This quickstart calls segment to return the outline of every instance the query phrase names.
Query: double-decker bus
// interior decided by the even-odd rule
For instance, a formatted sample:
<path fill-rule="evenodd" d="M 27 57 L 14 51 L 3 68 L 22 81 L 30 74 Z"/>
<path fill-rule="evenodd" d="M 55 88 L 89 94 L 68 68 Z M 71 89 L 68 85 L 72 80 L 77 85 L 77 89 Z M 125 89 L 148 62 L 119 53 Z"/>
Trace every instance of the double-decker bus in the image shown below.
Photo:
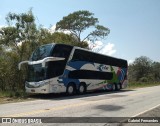
<path fill-rule="evenodd" d="M 60 93 L 65 92 L 71 95 L 75 93 L 83 94 L 87 91 L 98 90 L 119 90 L 127 86 L 127 61 L 123 59 L 116 58 L 109 56 L 93 52 L 88 50 L 73 46 L 61 44 L 56 44 L 52 43 L 38 47 L 32 54 L 29 61 L 23 61 L 19 63 L 19 70 L 23 63 L 28 63 L 28 78 L 26 82 L 25 81 L 25 86 L 26 92 L 31 93 Z"/>

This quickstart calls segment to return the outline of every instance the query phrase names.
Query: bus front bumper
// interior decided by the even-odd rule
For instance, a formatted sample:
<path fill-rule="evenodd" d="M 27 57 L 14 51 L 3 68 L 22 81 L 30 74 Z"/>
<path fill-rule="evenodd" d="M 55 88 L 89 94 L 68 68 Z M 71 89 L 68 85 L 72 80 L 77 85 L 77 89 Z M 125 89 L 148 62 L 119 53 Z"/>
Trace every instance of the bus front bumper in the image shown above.
<path fill-rule="evenodd" d="M 46 94 L 50 93 L 49 86 L 44 86 L 36 88 L 29 88 L 25 86 L 26 93 L 35 93 Z"/>

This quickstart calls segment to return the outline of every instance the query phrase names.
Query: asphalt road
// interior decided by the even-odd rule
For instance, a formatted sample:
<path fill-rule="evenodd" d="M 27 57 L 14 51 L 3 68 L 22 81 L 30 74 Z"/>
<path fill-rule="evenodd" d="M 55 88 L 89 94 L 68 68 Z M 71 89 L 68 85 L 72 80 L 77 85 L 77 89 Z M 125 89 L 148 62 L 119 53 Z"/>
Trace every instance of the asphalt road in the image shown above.
<path fill-rule="evenodd" d="M 142 115 L 150 110 L 151 110 L 160 106 L 160 86 L 155 86 L 153 87 L 143 88 L 131 90 L 124 90 L 116 92 L 100 92 L 88 93 L 85 95 L 68 96 L 64 96 L 64 94 L 57 95 L 53 94 L 47 95 L 41 95 L 31 96 L 37 100 L 17 103 L 1 104 L 0 107 L 0 117 L 55 117 L 133 117 Z M 107 126 L 114 125 L 116 124 L 100 123 L 90 123 L 87 125 L 100 125 Z M 81 124 L 75 124 L 78 125 L 83 125 L 83 123 L 79 123 Z M 64 124 L 69 126 L 71 124 Z M 54 125 L 52 124 L 46 124 L 49 125 Z M 61 125 L 59 124 L 54 124 L 57 125 Z"/>

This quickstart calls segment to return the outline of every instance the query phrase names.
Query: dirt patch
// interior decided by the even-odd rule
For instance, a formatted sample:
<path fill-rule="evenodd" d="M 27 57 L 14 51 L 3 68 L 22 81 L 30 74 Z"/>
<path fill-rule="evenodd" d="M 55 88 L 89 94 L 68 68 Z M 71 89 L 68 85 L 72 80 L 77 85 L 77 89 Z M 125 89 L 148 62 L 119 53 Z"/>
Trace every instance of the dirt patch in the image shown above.
<path fill-rule="evenodd" d="M 21 102 L 25 101 L 34 100 L 30 98 L 24 98 L 26 99 L 22 98 L 16 98 L 4 97 L 0 97 L 0 104 L 12 103 L 17 102 Z"/>

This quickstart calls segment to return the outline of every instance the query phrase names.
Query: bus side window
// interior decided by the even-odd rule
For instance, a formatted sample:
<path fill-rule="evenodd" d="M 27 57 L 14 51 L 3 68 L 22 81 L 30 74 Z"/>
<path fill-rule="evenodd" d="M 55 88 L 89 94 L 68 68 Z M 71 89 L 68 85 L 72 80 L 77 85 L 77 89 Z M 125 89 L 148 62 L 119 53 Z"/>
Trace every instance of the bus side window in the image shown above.
<path fill-rule="evenodd" d="M 73 61 L 76 61 L 81 60 L 81 57 L 78 51 L 76 49 L 72 58 Z"/>
<path fill-rule="evenodd" d="M 76 49 L 73 56 L 72 60 L 75 61 L 84 61 L 84 55 L 81 51 L 81 50 Z"/>
<path fill-rule="evenodd" d="M 64 57 L 65 59 L 65 61 L 67 61 L 70 55 L 70 53 L 72 49 L 72 47 L 59 45 L 56 45 L 53 50 L 52 56 L 55 57 Z"/>

